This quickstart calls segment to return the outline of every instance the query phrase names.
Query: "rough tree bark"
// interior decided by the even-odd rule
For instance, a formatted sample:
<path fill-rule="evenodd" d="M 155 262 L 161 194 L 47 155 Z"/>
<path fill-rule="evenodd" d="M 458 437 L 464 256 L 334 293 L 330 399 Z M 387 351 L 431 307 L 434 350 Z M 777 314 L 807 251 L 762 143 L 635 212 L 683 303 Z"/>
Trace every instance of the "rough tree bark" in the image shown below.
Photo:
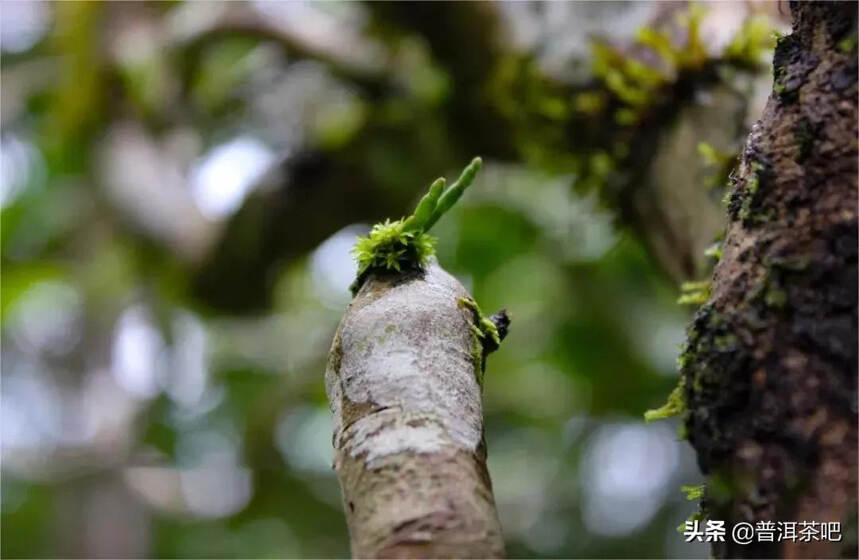
<path fill-rule="evenodd" d="M 503 542 L 486 464 L 481 397 L 481 383 L 484 355 L 479 333 L 479 315 L 462 285 L 432 261 L 422 270 L 400 273 L 373 273 L 368 276 L 345 315 L 335 336 L 326 373 L 326 388 L 334 415 L 335 468 L 340 480 L 354 557 L 482 558 L 503 556 Z"/>
<path fill-rule="evenodd" d="M 774 88 L 763 115 L 748 138 L 729 199 L 729 220 L 721 260 L 716 266 L 709 301 L 698 310 L 688 332 L 687 347 L 681 359 L 686 406 L 685 427 L 708 483 L 702 510 L 711 519 L 725 519 L 729 527 L 738 522 L 779 521 L 842 522 L 842 542 L 767 542 L 740 546 L 730 541 L 713 545 L 717 557 L 856 557 L 857 465 L 857 108 L 856 3 L 802 3 L 793 4 L 793 32 L 778 41 L 774 62 Z"/>

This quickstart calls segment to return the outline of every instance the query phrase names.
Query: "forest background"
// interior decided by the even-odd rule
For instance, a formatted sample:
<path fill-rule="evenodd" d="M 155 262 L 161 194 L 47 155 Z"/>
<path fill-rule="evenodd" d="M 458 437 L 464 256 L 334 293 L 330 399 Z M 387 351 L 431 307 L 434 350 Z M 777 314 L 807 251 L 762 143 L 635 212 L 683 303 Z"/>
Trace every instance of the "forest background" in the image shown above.
<path fill-rule="evenodd" d="M 777 3 L 604 2 L 415 4 L 264 2 L 59 3 L 5 2 L 0 7 L 2 272 L 2 554 L 7 557 L 338 557 L 348 555 L 348 539 L 332 461 L 331 420 L 322 386 L 326 355 L 357 269 L 348 250 L 373 222 L 406 213 L 433 178 L 451 177 L 475 155 L 483 156 L 484 169 L 466 195 L 435 229 L 440 263 L 463 282 L 485 310 L 507 307 L 514 319 L 510 335 L 489 363 L 484 396 L 490 471 L 510 557 L 707 557 L 706 545 L 686 542 L 676 529 L 696 509 L 680 488 L 702 482 L 692 449 L 680 438 L 676 421 L 644 423 L 643 412 L 661 405 L 677 382 L 676 359 L 693 306 L 703 300 L 694 282 L 708 279 L 725 221 L 724 188 L 736 155 L 772 89 L 772 47 L 789 22 L 787 7 Z"/>

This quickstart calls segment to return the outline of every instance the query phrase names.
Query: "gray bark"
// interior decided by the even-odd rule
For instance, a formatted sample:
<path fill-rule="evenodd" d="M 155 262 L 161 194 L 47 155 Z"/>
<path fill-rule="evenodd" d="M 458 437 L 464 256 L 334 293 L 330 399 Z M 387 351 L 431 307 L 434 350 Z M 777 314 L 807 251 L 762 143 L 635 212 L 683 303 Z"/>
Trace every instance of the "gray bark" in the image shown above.
<path fill-rule="evenodd" d="M 424 272 L 370 275 L 349 307 L 335 335 L 326 372 L 326 389 L 334 416 L 335 469 L 339 477 L 354 557 L 466 558 L 503 556 L 503 542 L 486 464 L 481 396 L 482 348 L 472 310 L 460 304 L 469 295 L 463 286 L 433 261 Z"/>

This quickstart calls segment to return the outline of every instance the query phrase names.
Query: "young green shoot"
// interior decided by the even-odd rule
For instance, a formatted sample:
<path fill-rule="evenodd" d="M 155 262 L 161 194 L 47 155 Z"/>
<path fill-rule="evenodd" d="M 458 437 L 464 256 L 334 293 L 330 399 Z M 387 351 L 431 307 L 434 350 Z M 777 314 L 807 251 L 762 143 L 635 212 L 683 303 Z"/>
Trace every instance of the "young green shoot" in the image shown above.
<path fill-rule="evenodd" d="M 394 221 L 387 220 L 374 226 L 367 237 L 358 237 L 356 244 L 352 251 L 358 264 L 357 278 L 350 288 L 354 296 L 368 274 L 373 271 L 400 272 L 411 269 L 421 269 L 435 252 L 435 239 L 427 233 L 430 229 L 454 204 L 473 182 L 482 164 L 482 160 L 478 156 L 466 167 L 457 181 L 445 190 L 446 182 L 444 178 L 436 179 L 430 186 L 429 190 L 420 200 L 410 216 Z"/>

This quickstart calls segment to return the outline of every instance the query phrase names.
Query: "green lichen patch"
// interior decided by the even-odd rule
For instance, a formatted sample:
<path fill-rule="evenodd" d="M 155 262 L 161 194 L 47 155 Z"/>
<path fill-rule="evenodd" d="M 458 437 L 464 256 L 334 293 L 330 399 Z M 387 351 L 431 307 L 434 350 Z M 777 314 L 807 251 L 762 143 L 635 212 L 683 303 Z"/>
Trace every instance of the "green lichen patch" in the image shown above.
<path fill-rule="evenodd" d="M 410 216 L 394 221 L 387 220 L 374 226 L 367 237 L 359 237 L 352 251 L 358 264 L 357 278 L 350 288 L 354 297 L 369 273 L 375 271 L 399 273 L 408 270 L 421 270 L 435 251 L 435 239 L 427 233 L 443 214 L 449 210 L 473 181 L 482 164 L 480 157 L 473 159 L 455 183 L 445 190 L 445 178 L 440 178 L 432 183 L 427 194 L 423 196 Z"/>
<path fill-rule="evenodd" d="M 686 411 L 686 402 L 684 393 L 685 389 L 685 379 L 681 377 L 676 387 L 670 394 L 666 402 L 663 406 L 656 409 L 649 410 L 644 413 L 644 419 L 648 422 L 664 419 L 680 415 Z"/>

